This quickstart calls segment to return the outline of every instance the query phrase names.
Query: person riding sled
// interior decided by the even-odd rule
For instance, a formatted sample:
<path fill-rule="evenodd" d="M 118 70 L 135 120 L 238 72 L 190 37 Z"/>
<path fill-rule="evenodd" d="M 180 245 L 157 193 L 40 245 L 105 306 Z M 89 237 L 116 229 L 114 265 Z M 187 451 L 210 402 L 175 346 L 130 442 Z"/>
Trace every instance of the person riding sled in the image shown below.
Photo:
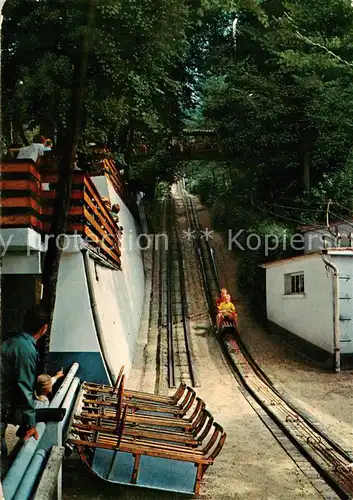
<path fill-rule="evenodd" d="M 223 302 L 225 302 L 225 298 L 228 293 L 227 289 L 226 288 L 222 288 L 221 291 L 220 296 L 218 299 L 217 297 L 216 304 L 218 310 L 220 305 Z"/>
<path fill-rule="evenodd" d="M 221 328 L 221 324 L 223 320 L 230 320 L 236 327 L 236 312 L 234 304 L 231 302 L 231 298 L 230 294 L 227 293 L 224 298 L 224 300 L 220 303 L 218 307 L 217 322 L 217 328 L 219 329 Z"/>

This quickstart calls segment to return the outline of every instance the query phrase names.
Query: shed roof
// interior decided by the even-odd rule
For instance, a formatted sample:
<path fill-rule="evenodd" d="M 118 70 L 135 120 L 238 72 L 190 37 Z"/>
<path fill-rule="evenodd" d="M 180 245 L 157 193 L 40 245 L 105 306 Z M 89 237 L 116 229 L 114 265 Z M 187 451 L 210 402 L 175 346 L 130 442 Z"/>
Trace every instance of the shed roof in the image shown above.
<path fill-rule="evenodd" d="M 317 255 L 322 252 L 311 252 L 313 253 L 304 254 L 296 256 L 269 262 L 260 265 L 260 267 L 264 268 L 271 267 L 277 265 L 279 265 L 283 263 L 288 262 L 299 260 L 306 259 L 315 255 Z"/>
<path fill-rule="evenodd" d="M 323 254 L 323 251 L 318 251 L 296 256 L 269 262 L 260 265 L 260 267 L 265 268 L 271 267 L 276 265 L 280 265 L 283 263 L 300 260 L 319 255 Z M 340 255 L 353 256 L 353 247 L 332 247 L 326 249 L 327 255 Z"/>

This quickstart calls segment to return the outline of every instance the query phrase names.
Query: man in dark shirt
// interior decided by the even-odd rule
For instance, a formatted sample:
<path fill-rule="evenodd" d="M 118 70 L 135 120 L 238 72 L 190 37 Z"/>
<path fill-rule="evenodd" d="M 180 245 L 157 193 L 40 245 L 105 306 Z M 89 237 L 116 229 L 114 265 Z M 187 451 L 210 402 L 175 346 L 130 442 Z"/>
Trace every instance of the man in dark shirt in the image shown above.
<path fill-rule="evenodd" d="M 34 390 L 38 372 L 39 357 L 36 342 L 47 332 L 48 322 L 47 317 L 42 308 L 38 307 L 25 313 L 23 324 L 23 333 L 10 338 L 3 343 L 1 350 L 1 418 L 0 422 L 1 436 L 1 452 L 4 458 L 7 453 L 5 435 L 7 424 L 21 425 L 25 431 L 23 440 L 27 440 L 32 436 L 38 440 L 38 434 L 36 430 L 36 419 L 34 405 Z"/>

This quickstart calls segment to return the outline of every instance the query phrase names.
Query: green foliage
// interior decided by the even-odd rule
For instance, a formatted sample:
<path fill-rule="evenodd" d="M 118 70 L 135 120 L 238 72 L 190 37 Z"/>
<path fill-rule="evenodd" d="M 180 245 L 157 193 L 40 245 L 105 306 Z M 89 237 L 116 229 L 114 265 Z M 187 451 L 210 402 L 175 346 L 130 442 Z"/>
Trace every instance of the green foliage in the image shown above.
<path fill-rule="evenodd" d="M 251 229 L 262 237 L 274 231 L 274 224 L 278 225 L 280 233 L 287 229 L 288 233 L 295 232 L 300 225 L 324 222 L 328 199 L 333 199 L 335 213 L 344 218 L 352 217 L 353 198 L 352 181 L 353 73 L 353 11 L 350 0 L 330 0 L 323 2 L 316 0 L 277 0 L 257 3 L 262 10 L 260 15 L 247 5 L 239 6 L 236 41 L 229 38 L 229 17 L 218 15 L 218 24 L 213 24 L 217 32 L 212 39 L 213 47 L 207 49 L 210 55 L 224 50 L 218 64 L 216 58 L 207 60 L 202 83 L 203 97 L 197 112 L 188 119 L 219 131 L 228 163 L 217 167 L 210 164 L 189 168 L 188 172 L 190 189 L 199 194 L 210 207 L 217 224 L 225 229 Z M 264 292 L 263 271 L 257 265 L 269 258 L 261 247 L 257 252 L 238 252 L 239 264 L 239 284 L 248 294 L 254 304 L 259 304 L 259 296 Z M 283 251 L 276 251 L 270 258 L 278 258 L 283 255 Z"/>
<path fill-rule="evenodd" d="M 164 200 L 168 195 L 170 192 L 170 184 L 164 181 L 162 181 L 158 183 L 156 187 L 155 199 L 160 202 Z"/>
<path fill-rule="evenodd" d="M 160 228 L 161 201 L 179 167 L 164 150 L 163 139 L 177 133 L 183 125 L 215 128 L 219 131 L 226 159 L 221 163 L 195 163 L 188 166 L 188 188 L 209 205 L 218 227 L 225 229 L 256 231 L 263 239 L 269 232 L 283 238 L 286 231 L 295 232 L 298 225 L 322 221 L 329 198 L 337 203 L 335 211 L 344 218 L 353 206 L 353 155 L 352 146 L 353 124 L 353 11 L 350 0 L 148 0 L 131 1 L 106 0 L 96 3 L 94 24 L 89 33 L 91 43 L 80 149 L 91 140 L 114 143 L 119 153 L 130 151 L 144 140 L 156 153 L 141 163 L 132 164 L 130 178 L 145 191 L 152 227 Z M 23 129 L 38 130 L 52 137 L 63 138 L 67 129 L 74 78 L 81 56 L 82 35 L 86 32 L 86 15 L 88 0 L 68 3 L 64 0 L 29 2 L 8 0 L 3 8 L 2 43 L 2 88 L 3 92 L 2 123 L 8 143 L 11 122 L 17 136 L 24 136 Z M 239 252 L 239 284 L 251 297 L 252 303 L 259 304 L 264 290 L 263 271 L 257 265 L 269 258 L 278 258 L 283 252 L 267 255 L 262 246 L 257 252 Z M 234 38 L 233 23 L 238 18 Z"/>
<path fill-rule="evenodd" d="M 89 61 L 82 140 L 106 140 L 126 126 L 143 129 L 162 129 L 161 122 L 170 125 L 171 116 L 166 100 L 167 96 L 180 93 L 180 75 L 175 73 L 175 66 L 182 65 L 187 49 L 186 33 L 194 21 L 189 12 L 187 0 L 143 0 L 136 2 L 107 0 L 96 3 L 94 23 L 89 34 L 91 44 Z M 3 10 L 3 86 L 4 99 L 3 120 L 12 120 L 17 128 L 19 124 L 29 127 L 33 124 L 39 125 L 50 134 L 64 135 L 69 114 L 73 75 L 81 56 L 82 36 L 86 29 L 86 16 L 88 0 L 67 3 L 62 0 L 50 0 L 43 2 L 29 2 L 7 1 Z"/>

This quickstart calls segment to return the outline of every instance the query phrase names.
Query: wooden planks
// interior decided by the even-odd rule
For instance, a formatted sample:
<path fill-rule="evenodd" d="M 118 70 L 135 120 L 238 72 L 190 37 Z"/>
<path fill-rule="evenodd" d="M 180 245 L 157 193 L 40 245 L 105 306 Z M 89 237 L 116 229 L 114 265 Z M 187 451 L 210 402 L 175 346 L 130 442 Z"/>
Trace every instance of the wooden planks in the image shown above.
<path fill-rule="evenodd" d="M 116 266 L 120 267 L 121 265 L 120 259 L 103 241 L 85 225 L 84 228 L 84 234 L 94 243 L 102 250 L 108 260 L 111 261 Z"/>
<path fill-rule="evenodd" d="M 115 162 L 111 159 L 104 159 L 103 164 L 104 170 L 107 176 L 114 188 L 116 192 L 130 210 L 130 211 L 134 212 L 134 204 L 130 194 L 121 176 L 118 168 Z"/>
<path fill-rule="evenodd" d="M 35 164 L 31 161 L 26 162 L 20 161 L 18 162 L 14 161 L 7 163 L 0 163 L 0 170 L 1 178 L 0 183 L 1 197 L 0 204 L 1 210 L 0 225 L 5 228 L 18 227 L 31 227 L 41 232 L 40 177 Z"/>
<path fill-rule="evenodd" d="M 193 478 L 188 488 L 198 496 L 204 474 L 223 448 L 226 438 L 226 434 L 221 426 L 216 423 L 202 400 L 195 396 L 194 390 L 181 384 L 174 396 L 168 397 L 157 396 L 153 394 L 124 390 L 123 366 L 115 383 L 112 387 L 83 382 L 71 425 L 69 442 L 76 446 L 82 460 L 97 474 L 104 479 L 122 484 L 146 485 L 144 478 L 146 462 L 141 457 L 148 457 L 148 473 L 150 478 L 151 467 L 155 468 L 155 475 L 151 484 L 158 488 L 165 489 L 164 476 L 159 474 L 167 460 L 171 463 L 171 468 L 175 467 L 175 473 L 171 471 L 167 474 L 174 474 L 174 479 L 169 475 L 172 484 L 182 487 L 185 470 L 180 468 L 180 462 L 193 463 L 196 467 Z M 130 462 L 129 471 L 122 475 L 119 466 Z M 182 414 L 181 409 L 190 411 L 190 415 Z"/>
<path fill-rule="evenodd" d="M 30 160 L 21 160 L 1 163 L 0 168 L 1 178 L 0 182 L 1 196 L 0 206 L 1 208 L 0 225 L 7 228 L 24 227 L 31 227 L 43 234 L 50 232 L 51 222 L 56 196 L 55 186 L 58 181 L 58 167 L 45 165 L 38 166 Z M 109 211 L 102 201 L 99 193 L 88 175 L 76 170 L 73 174 L 73 180 L 71 196 L 71 203 L 68 214 L 67 234 L 75 233 L 87 238 L 100 255 L 117 269 L 121 269 L 121 245 L 118 235 L 119 231 L 116 224 Z M 49 190 L 43 188 L 45 184 L 49 184 Z"/>
<path fill-rule="evenodd" d="M 84 205 L 85 227 L 84 232 L 97 246 L 106 258 L 116 266 L 121 267 L 121 262 L 120 258 L 121 254 L 120 245 L 120 241 L 118 237 L 118 228 L 110 212 L 102 201 L 100 195 L 89 177 L 85 176 L 84 181 Z"/>

